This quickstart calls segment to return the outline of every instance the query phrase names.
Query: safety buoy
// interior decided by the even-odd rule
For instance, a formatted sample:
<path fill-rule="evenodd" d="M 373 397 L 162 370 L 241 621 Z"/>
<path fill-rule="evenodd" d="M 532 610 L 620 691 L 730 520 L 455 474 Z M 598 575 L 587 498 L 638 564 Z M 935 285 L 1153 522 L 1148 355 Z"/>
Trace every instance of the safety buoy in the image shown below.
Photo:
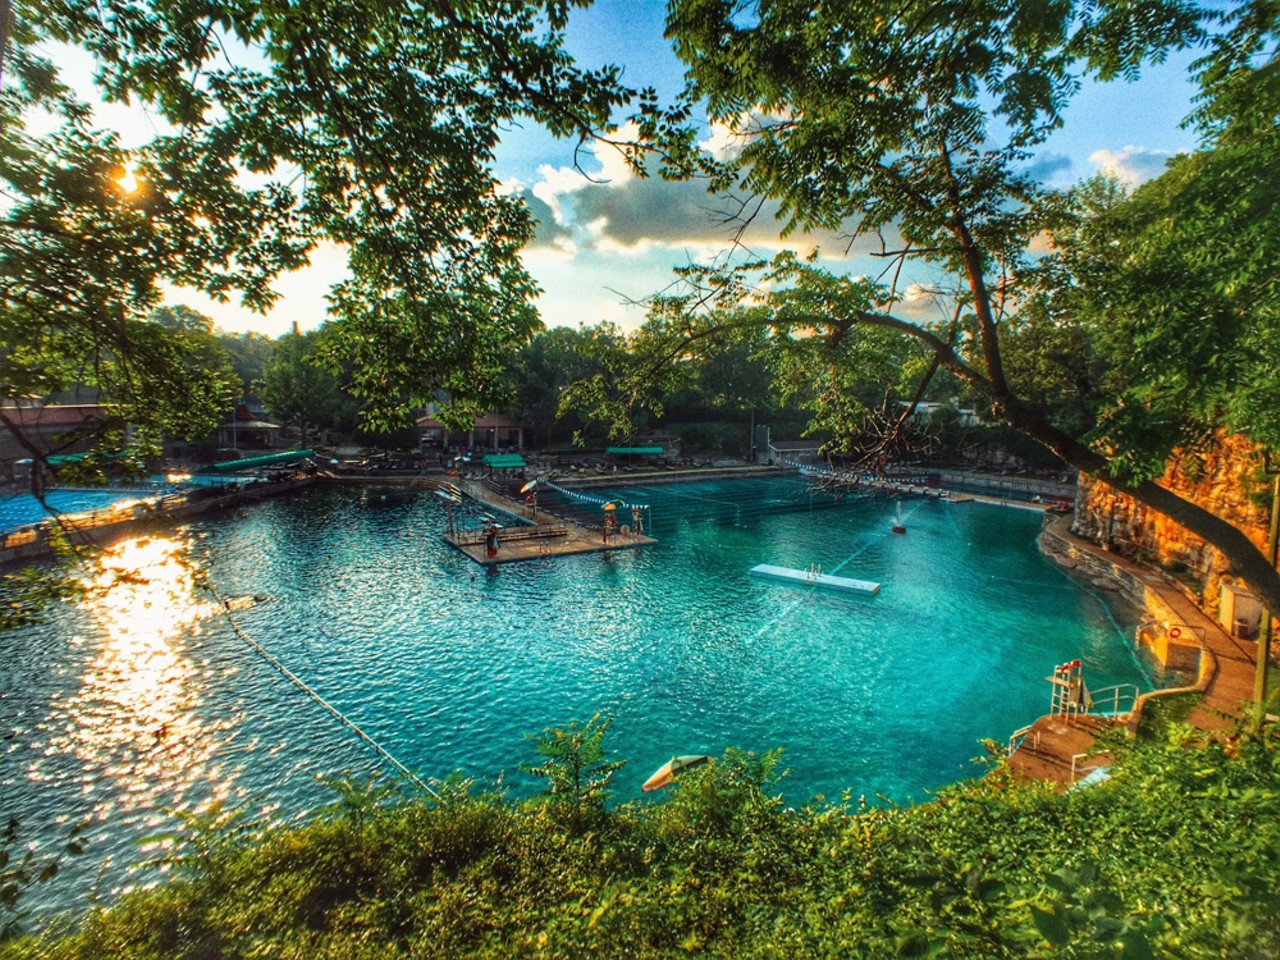
<path fill-rule="evenodd" d="M 1174 626 L 1169 629 L 1168 634 L 1171 639 L 1178 639 L 1181 635 L 1181 630 L 1179 626 Z"/>
<path fill-rule="evenodd" d="M 526 506 L 532 506 L 535 501 L 533 495 L 526 495 L 524 502 Z"/>

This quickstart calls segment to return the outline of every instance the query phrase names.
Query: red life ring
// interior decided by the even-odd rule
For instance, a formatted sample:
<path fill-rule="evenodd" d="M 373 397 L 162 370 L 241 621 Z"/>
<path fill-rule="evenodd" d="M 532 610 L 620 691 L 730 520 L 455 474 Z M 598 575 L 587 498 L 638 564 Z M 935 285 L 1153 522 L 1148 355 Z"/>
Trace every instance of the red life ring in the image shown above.
<path fill-rule="evenodd" d="M 1181 635 L 1181 628 L 1177 626 L 1173 626 L 1169 629 L 1168 634 L 1170 639 L 1178 639 Z"/>
<path fill-rule="evenodd" d="M 525 505 L 530 506 L 534 504 L 535 500 L 534 496 L 531 494 L 526 496 L 524 501 Z"/>

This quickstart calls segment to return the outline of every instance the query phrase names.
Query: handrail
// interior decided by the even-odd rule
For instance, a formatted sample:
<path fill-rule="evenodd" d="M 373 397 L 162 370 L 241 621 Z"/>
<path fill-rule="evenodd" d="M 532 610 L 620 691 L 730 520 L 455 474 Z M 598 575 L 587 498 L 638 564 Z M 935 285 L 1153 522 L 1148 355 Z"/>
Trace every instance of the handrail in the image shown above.
<path fill-rule="evenodd" d="M 1006 757 L 1011 757 L 1021 746 L 1026 737 L 1034 732 L 1035 736 L 1033 740 L 1032 748 L 1035 749 L 1039 747 L 1039 733 L 1034 723 L 1018 729 L 1010 736 Z"/>
<path fill-rule="evenodd" d="M 563 524 L 548 525 L 544 524 L 537 526 L 503 528 L 499 531 L 498 538 L 501 542 L 554 538 L 568 535 L 568 528 Z M 458 545 L 479 545 L 486 541 L 488 534 L 483 529 L 457 533 L 453 542 Z"/>
<path fill-rule="evenodd" d="M 1089 692 L 1092 702 L 1087 712 L 1094 715 L 1113 716 L 1118 716 L 1130 713 L 1137 702 L 1141 692 L 1138 686 L 1132 683 L 1122 683 Z M 1127 710 L 1120 710 L 1120 699 L 1125 696 L 1133 697 Z M 1112 708 L 1108 711 L 1099 709 L 1100 704 L 1110 699 Z"/>

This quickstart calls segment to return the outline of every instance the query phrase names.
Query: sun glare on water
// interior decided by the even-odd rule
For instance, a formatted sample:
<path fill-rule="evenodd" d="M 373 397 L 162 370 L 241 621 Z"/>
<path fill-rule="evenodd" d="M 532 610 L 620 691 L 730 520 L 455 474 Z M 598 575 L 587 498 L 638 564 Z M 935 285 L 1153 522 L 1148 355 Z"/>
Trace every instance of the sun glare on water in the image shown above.
<path fill-rule="evenodd" d="M 165 822 L 171 810 L 197 810 L 224 796 L 229 788 L 210 767 L 211 746 L 219 731 L 197 715 L 204 689 L 201 666 L 190 658 L 190 640 L 219 606 L 200 599 L 197 590 L 198 569 L 187 559 L 188 545 L 183 539 L 158 537 L 130 539 L 105 550 L 88 580 L 84 605 L 98 631 L 75 639 L 96 648 L 96 655 L 87 664 L 78 690 L 65 705 L 65 726 L 51 748 L 78 758 L 81 788 L 99 821 L 115 815 L 139 817 L 154 828 Z M 109 781 L 114 790 L 98 790 Z"/>

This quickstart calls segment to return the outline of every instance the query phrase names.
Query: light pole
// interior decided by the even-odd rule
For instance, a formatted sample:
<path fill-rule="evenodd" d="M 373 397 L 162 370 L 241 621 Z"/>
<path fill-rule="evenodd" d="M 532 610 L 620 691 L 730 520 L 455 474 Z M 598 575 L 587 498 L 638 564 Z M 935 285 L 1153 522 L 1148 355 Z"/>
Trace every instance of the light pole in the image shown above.
<path fill-rule="evenodd" d="M 1266 713 L 1268 668 L 1269 664 L 1272 615 L 1271 609 L 1264 609 L 1259 631 L 1256 654 L 1257 656 L 1254 691 L 1255 711 L 1255 721 L 1259 729 L 1265 719 Z M 1280 543 L 1280 476 L 1277 476 L 1273 489 L 1268 546 L 1268 557 L 1272 569 L 1276 567 L 1278 547 Z"/>

